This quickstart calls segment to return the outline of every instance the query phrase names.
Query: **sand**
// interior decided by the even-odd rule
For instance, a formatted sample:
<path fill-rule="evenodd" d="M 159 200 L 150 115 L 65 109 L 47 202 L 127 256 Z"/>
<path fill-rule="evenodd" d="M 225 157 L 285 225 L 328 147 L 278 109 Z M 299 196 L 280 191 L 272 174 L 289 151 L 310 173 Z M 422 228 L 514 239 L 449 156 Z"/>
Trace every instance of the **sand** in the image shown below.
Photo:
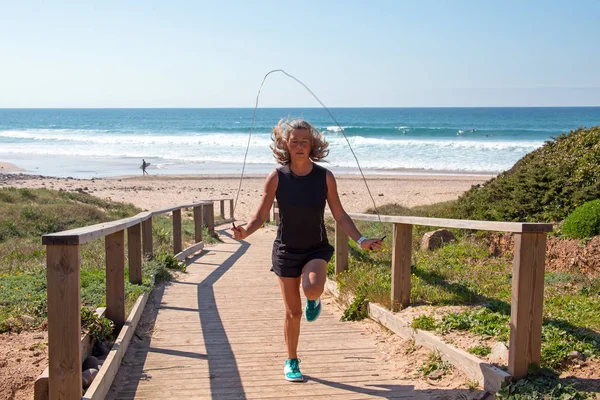
<path fill-rule="evenodd" d="M 0 173 L 7 172 L 17 172 L 22 171 L 24 170 L 12 164 L 4 162 L 0 162 Z"/>
<path fill-rule="evenodd" d="M 35 188 L 43 188 L 72 191 L 82 191 L 104 199 L 131 203 L 144 210 L 155 210 L 174 205 L 209 199 L 235 199 L 240 181 L 238 175 L 134 176 L 117 178 L 89 179 L 55 178 L 21 174 L 2 174 L 0 169 L 0 187 Z M 435 203 L 455 199 L 472 186 L 487 181 L 491 176 L 477 176 L 447 175 L 399 176 L 366 175 L 368 184 L 377 205 L 395 203 L 409 207 Z M 340 198 L 346 211 L 361 213 L 373 205 L 361 176 L 340 174 L 336 176 Z M 256 210 L 260 202 L 266 175 L 253 175 L 244 178 L 235 211 L 235 219 L 246 221 Z M 226 207 L 226 215 L 229 215 L 228 201 Z"/>

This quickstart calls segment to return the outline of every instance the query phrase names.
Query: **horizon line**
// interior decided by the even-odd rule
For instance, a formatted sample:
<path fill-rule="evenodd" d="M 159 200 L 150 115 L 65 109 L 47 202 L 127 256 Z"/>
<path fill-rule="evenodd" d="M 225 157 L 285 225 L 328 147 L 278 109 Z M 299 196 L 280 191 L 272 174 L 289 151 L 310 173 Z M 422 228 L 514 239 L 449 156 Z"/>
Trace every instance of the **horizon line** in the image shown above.
<path fill-rule="evenodd" d="M 600 108 L 600 105 L 579 105 L 525 106 L 332 106 L 326 108 L 333 109 L 425 109 L 494 109 L 527 108 Z M 75 110 L 77 109 L 86 110 L 130 109 L 187 109 L 191 110 L 196 109 L 249 109 L 253 111 L 254 107 L 240 106 L 235 106 L 227 107 L 223 106 L 205 107 L 193 107 L 187 106 L 183 107 L 171 106 L 127 106 L 123 107 L 0 107 L 0 110 L 65 110 L 70 109 Z M 312 106 L 278 106 L 274 107 L 258 107 L 258 109 L 321 109 L 324 107 Z"/>

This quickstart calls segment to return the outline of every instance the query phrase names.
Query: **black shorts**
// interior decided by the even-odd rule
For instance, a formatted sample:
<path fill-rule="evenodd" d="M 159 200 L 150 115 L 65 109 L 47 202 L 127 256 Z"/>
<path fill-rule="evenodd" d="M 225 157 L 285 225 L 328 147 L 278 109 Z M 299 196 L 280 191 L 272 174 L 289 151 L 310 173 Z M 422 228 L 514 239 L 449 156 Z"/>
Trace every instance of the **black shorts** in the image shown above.
<path fill-rule="evenodd" d="M 301 276 L 304 266 L 310 261 L 316 259 L 321 259 L 328 263 L 331 259 L 334 252 L 334 247 L 327 243 L 316 248 L 305 250 L 278 250 L 277 245 L 273 245 L 272 258 L 272 266 L 271 270 L 278 276 L 283 277 L 291 277 L 295 278 Z"/>

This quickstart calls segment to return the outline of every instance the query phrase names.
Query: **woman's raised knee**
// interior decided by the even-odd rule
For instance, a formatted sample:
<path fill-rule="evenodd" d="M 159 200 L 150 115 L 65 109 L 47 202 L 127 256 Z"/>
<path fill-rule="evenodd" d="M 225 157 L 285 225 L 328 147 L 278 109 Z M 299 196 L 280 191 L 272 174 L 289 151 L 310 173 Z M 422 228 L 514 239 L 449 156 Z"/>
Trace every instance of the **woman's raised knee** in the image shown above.
<path fill-rule="evenodd" d="M 304 293 L 307 298 L 311 300 L 315 300 L 320 297 L 324 290 L 324 286 L 322 285 L 315 284 L 312 284 L 308 285 L 304 285 L 303 288 Z"/>

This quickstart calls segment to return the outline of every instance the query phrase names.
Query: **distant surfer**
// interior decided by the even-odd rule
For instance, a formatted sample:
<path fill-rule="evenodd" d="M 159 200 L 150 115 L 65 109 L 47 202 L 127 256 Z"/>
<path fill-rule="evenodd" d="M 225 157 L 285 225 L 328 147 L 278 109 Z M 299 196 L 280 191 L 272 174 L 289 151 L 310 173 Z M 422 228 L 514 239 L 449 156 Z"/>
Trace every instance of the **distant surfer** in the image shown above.
<path fill-rule="evenodd" d="M 141 168 L 143 172 L 143 175 L 148 175 L 148 171 L 147 173 L 146 169 L 150 164 L 145 161 L 145 159 L 143 159 L 143 164 L 142 162 Z"/>

